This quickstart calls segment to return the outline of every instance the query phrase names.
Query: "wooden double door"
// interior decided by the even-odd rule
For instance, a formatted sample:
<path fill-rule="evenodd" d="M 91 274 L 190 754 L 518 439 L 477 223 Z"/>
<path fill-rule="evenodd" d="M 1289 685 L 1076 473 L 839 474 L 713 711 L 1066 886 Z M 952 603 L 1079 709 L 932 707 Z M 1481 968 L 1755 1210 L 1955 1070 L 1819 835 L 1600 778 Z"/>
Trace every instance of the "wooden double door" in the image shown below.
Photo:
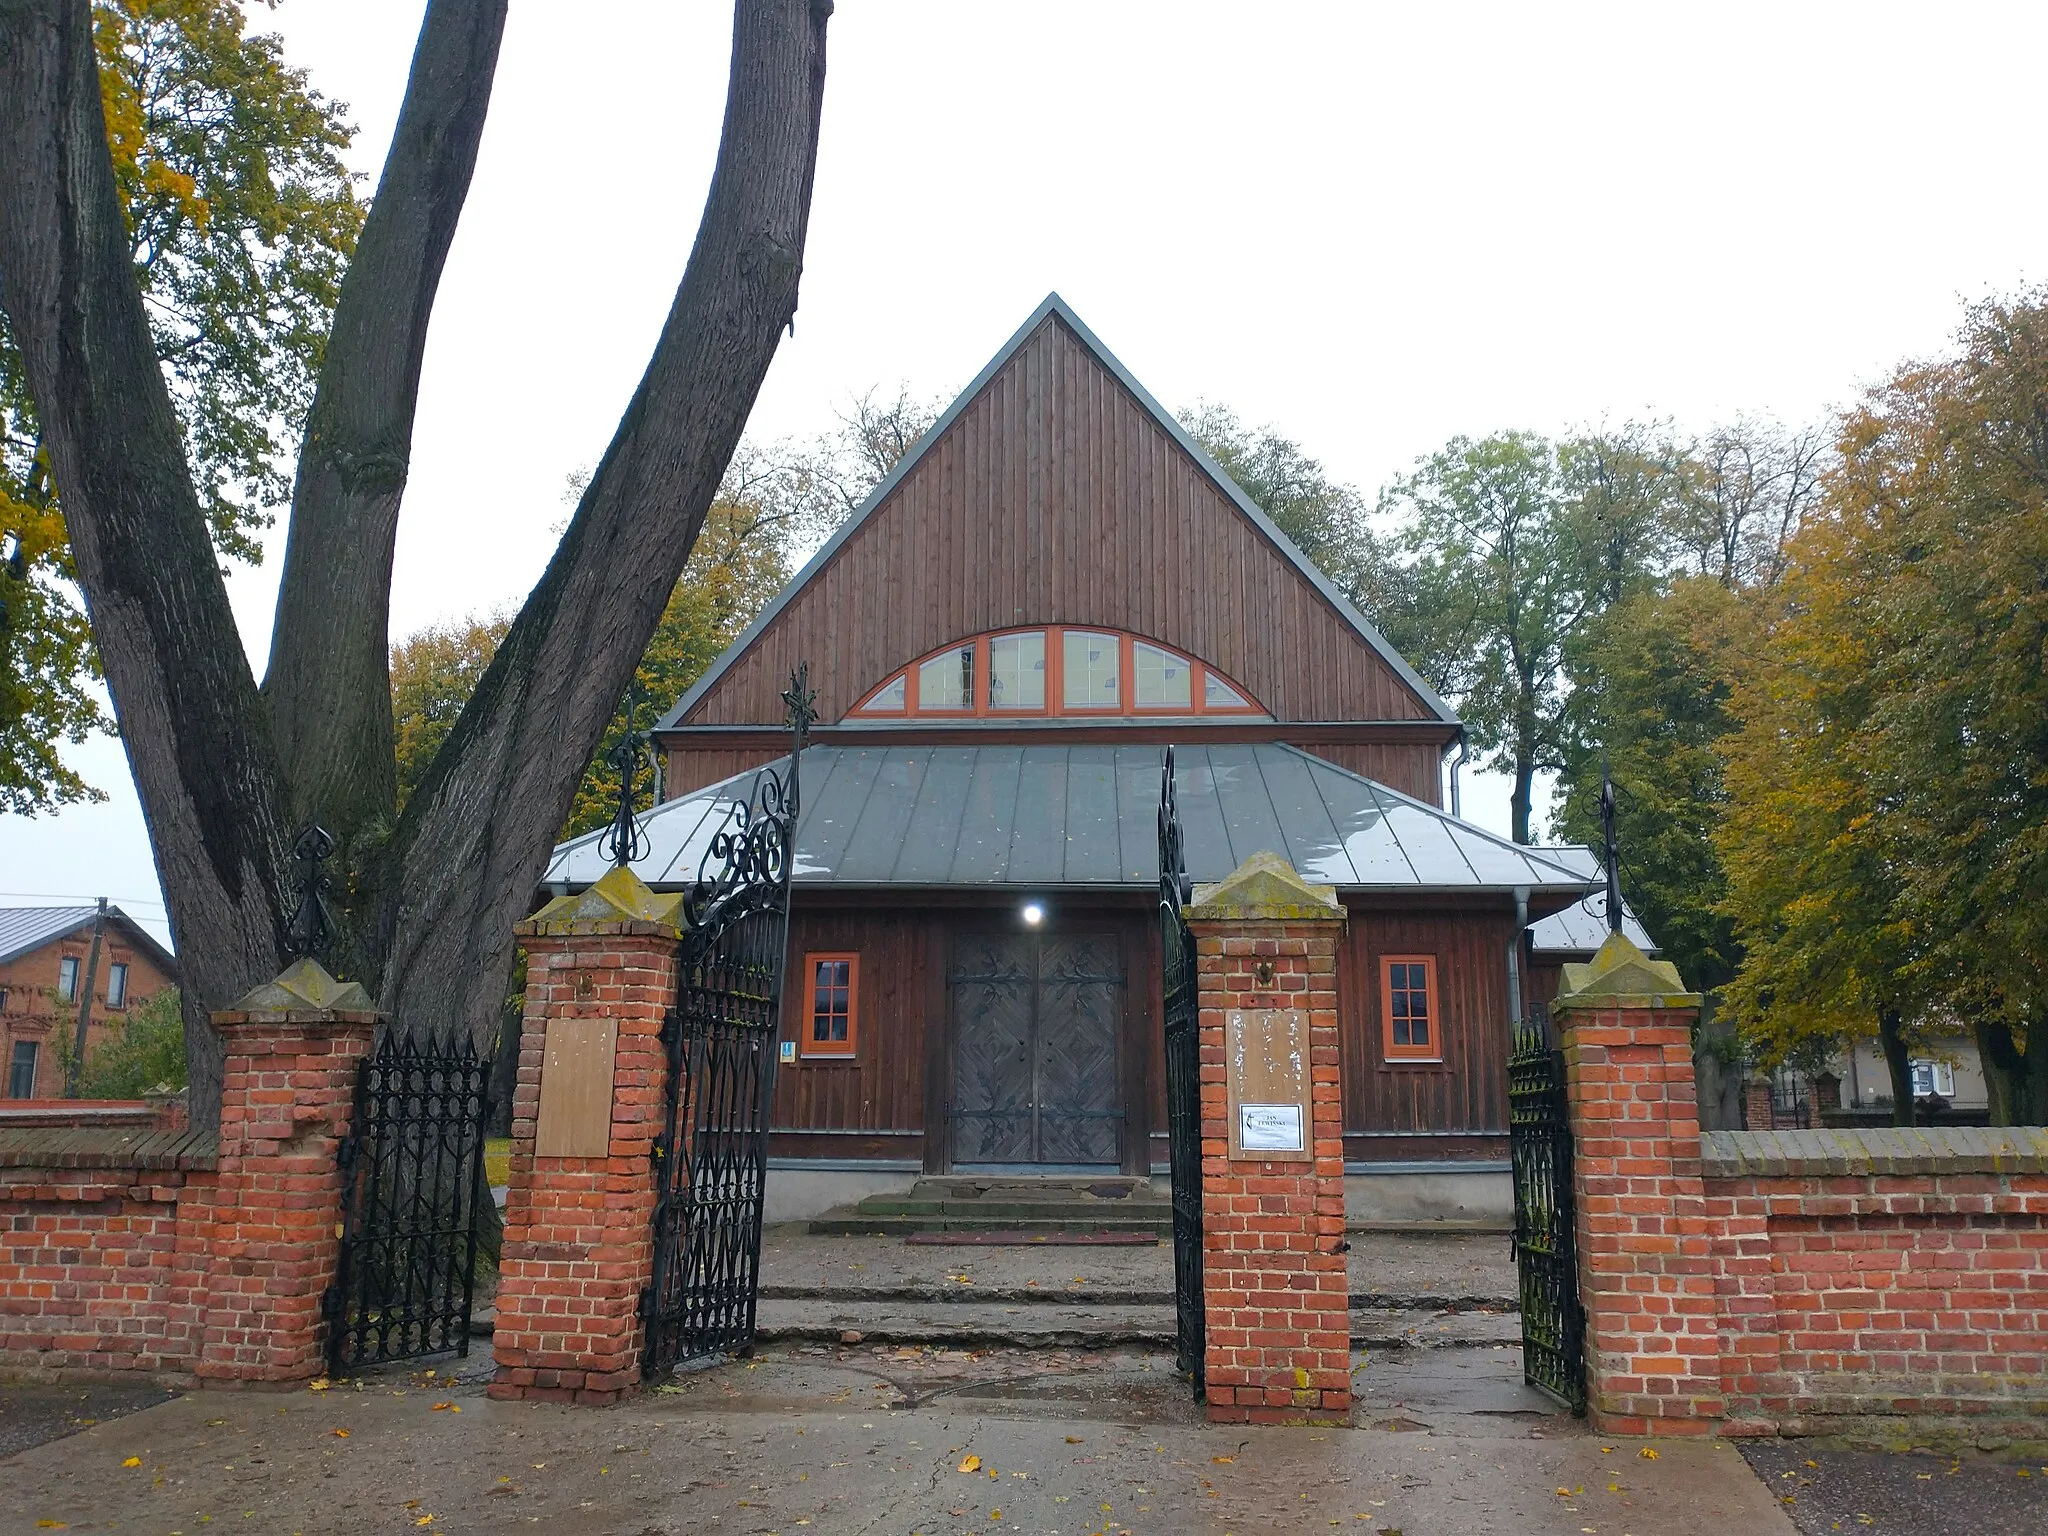
<path fill-rule="evenodd" d="M 1126 982 L 1121 941 L 1115 932 L 962 934 L 955 936 L 949 985 L 952 1022 L 951 1160 L 955 1166 L 981 1164 L 1119 1165 L 1123 1160 L 1125 1126 L 1118 1047 L 1123 1028 Z"/>

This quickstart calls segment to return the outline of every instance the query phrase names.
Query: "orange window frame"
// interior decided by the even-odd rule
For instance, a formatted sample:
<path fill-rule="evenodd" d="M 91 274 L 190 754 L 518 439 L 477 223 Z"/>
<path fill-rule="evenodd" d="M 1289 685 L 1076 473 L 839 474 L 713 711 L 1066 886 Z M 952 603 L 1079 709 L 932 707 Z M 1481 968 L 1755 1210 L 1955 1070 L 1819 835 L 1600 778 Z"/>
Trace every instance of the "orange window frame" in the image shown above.
<path fill-rule="evenodd" d="M 1443 1013 L 1435 955 L 1398 954 L 1380 956 L 1379 969 L 1383 1059 L 1391 1063 L 1407 1062 L 1436 1063 L 1443 1060 Z M 1409 1043 L 1396 1043 L 1393 968 L 1397 966 L 1422 966 L 1424 1003 L 1423 1023 L 1427 1039 L 1421 1046 L 1414 1043 L 1411 1023 Z M 1412 998 L 1413 985 L 1401 989 Z"/>
<path fill-rule="evenodd" d="M 914 659 L 862 695 L 846 713 L 845 719 L 912 719 L 942 721 L 1036 718 L 1120 718 L 1173 717 L 1255 718 L 1267 713 L 1254 699 L 1250 691 L 1224 672 L 1162 641 L 1105 626 L 1044 624 L 1011 626 L 962 637 Z M 1106 708 L 1070 706 L 1065 702 L 1064 639 L 1069 629 L 1114 637 L 1119 647 L 1119 705 Z M 1045 638 L 1045 705 L 1036 707 L 998 708 L 988 703 L 993 640 L 1019 633 L 1041 633 Z M 1180 658 L 1190 669 L 1190 701 L 1188 706 L 1139 706 L 1136 702 L 1135 644 L 1141 642 Z M 919 671 L 925 663 L 970 645 L 975 649 L 972 707 L 961 709 L 925 709 L 919 697 Z M 1210 705 L 1207 700 L 1207 680 L 1212 674 L 1246 702 L 1242 706 Z M 873 701 L 900 676 L 904 682 L 904 705 L 900 708 L 873 708 Z"/>
<path fill-rule="evenodd" d="M 804 987 L 798 1048 L 800 1056 L 830 1059 L 850 1058 L 857 1053 L 859 1024 L 859 956 L 857 952 L 808 952 L 804 958 Z M 847 967 L 845 1008 L 846 1036 L 844 1040 L 819 1040 L 816 1034 L 819 1017 L 836 1018 L 839 1010 L 830 1010 L 821 1016 L 817 1004 L 819 966 L 829 963 L 844 963 Z"/>

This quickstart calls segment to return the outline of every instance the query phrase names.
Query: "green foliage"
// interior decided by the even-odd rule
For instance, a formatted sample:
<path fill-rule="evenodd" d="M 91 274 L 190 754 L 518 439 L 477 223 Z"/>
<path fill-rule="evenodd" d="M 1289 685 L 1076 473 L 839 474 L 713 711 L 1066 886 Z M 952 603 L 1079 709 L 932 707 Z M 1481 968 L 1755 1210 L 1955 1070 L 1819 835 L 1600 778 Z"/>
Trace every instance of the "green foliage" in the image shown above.
<path fill-rule="evenodd" d="M 231 0 L 94 0 L 95 39 L 116 182 L 128 220 L 135 271 L 216 547 L 232 559 L 259 559 L 258 534 L 289 496 L 288 450 L 308 407 L 342 274 L 365 213 L 339 155 L 351 137 L 342 107 L 309 88 L 304 72 L 285 66 L 278 38 L 244 36 L 242 9 Z M 17 348 L 0 321 L 0 527 L 21 543 L 22 571 L 0 579 L 7 667 L 0 667 L 0 809 L 25 814 L 96 796 L 57 756 L 56 746 L 107 726 L 96 695 L 97 665 L 72 572 L 60 509 Z"/>
<path fill-rule="evenodd" d="M 87 1053 L 78 1096 L 90 1099 L 138 1099 L 162 1086 L 182 1090 L 188 1083 L 184 1033 L 179 992 L 175 987 L 167 987 L 123 1013 L 111 1016 L 111 1028 Z M 60 1058 L 68 1058 L 70 1031 L 60 1028 Z"/>
<path fill-rule="evenodd" d="M 510 616 L 501 614 L 422 629 L 391 647 L 390 670 L 399 810 L 419 785 L 510 626 Z"/>
<path fill-rule="evenodd" d="M 1508 432 L 1481 439 L 1456 438 L 1382 493 L 1380 511 L 1400 523 L 1401 571 L 1374 616 L 1390 639 L 1440 692 L 1455 700 L 1481 767 L 1510 774 L 1514 782 L 1512 835 L 1517 842 L 1531 842 L 1532 780 L 1538 770 L 1564 767 L 1571 734 L 1569 663 L 1588 626 L 1606 607 L 1651 586 L 1661 553 L 1665 511 L 1676 483 L 1667 457 L 1648 448 L 1646 434 L 1633 431 L 1555 444 L 1533 433 Z"/>
<path fill-rule="evenodd" d="M 1662 591 L 1640 591 L 1601 613 L 1589 627 L 1570 664 L 1579 734 L 1567 750 L 1553 825 L 1562 838 L 1599 847 L 1602 837 L 1599 794 L 1603 758 L 1616 786 L 1616 826 L 1626 900 L 1691 986 L 1710 991 L 1730 979 L 1739 956 L 1732 921 L 1722 909 L 1727 883 L 1713 837 L 1728 808 L 1724 740 L 1735 727 L 1729 701 L 1754 604 L 1711 577 L 1680 577 Z"/>

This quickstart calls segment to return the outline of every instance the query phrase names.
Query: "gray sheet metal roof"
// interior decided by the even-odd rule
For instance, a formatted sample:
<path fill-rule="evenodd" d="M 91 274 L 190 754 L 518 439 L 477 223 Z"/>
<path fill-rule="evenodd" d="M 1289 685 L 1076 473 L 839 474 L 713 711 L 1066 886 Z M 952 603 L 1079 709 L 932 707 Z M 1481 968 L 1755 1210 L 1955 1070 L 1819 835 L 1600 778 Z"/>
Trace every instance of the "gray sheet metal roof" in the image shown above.
<path fill-rule="evenodd" d="M 794 877 L 798 883 L 849 886 L 1144 887 L 1157 880 L 1156 826 L 1162 750 L 1156 747 L 990 745 L 983 746 L 813 747 L 804 754 Z M 1525 848 L 1295 748 L 1279 744 L 1215 745 L 1178 748 L 1176 782 L 1189 874 L 1196 881 L 1219 881 L 1255 851 L 1277 851 L 1312 881 L 1353 889 L 1584 891 L 1599 878 L 1589 850 Z M 674 888 L 694 881 L 712 838 L 754 783 L 750 772 L 664 803 L 642 818 L 650 852 L 633 867 L 651 886 Z M 581 889 L 605 872 L 600 832 L 558 846 L 543 880 Z"/>
<path fill-rule="evenodd" d="M 0 964 L 7 963 L 90 924 L 96 911 L 96 904 L 0 908 Z M 125 937 L 148 951 L 166 972 L 175 974 L 175 962 L 166 948 L 117 906 L 109 906 L 109 921 L 122 927 Z"/>
<path fill-rule="evenodd" d="M 1529 929 L 1532 949 L 1535 953 L 1592 954 L 1605 942 L 1610 932 L 1606 912 L 1605 890 L 1590 895 L 1580 902 L 1533 923 Z M 1658 947 L 1642 924 L 1623 901 L 1623 933 L 1646 954 L 1658 954 Z"/>
<path fill-rule="evenodd" d="M 673 729 L 801 589 L 834 558 L 841 547 L 889 495 L 1049 316 L 1057 316 L 1231 499 L 1241 513 L 1293 563 L 1360 638 L 1395 670 L 1440 722 L 1458 724 L 1458 717 L 1378 630 L 1183 427 L 1171 412 L 1164 409 L 1054 291 L 1040 305 L 850 516 L 659 722 L 657 729 Z"/>

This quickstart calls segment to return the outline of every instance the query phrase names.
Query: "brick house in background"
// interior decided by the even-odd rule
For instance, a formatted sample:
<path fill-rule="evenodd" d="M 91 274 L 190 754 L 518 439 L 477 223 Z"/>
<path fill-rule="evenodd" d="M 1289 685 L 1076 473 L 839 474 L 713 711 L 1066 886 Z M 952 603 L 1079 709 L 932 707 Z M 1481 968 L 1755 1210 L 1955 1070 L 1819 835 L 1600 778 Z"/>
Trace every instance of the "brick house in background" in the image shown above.
<path fill-rule="evenodd" d="M 81 993 L 89 972 L 96 905 L 0 908 L 0 1098 L 19 1099 L 60 1096 L 64 1087 L 58 1064 L 56 1029 L 76 1030 Z M 116 905 L 106 911 L 88 1021 L 88 1051 L 104 1036 L 112 1024 L 174 982 L 175 962 L 169 951 Z"/>

